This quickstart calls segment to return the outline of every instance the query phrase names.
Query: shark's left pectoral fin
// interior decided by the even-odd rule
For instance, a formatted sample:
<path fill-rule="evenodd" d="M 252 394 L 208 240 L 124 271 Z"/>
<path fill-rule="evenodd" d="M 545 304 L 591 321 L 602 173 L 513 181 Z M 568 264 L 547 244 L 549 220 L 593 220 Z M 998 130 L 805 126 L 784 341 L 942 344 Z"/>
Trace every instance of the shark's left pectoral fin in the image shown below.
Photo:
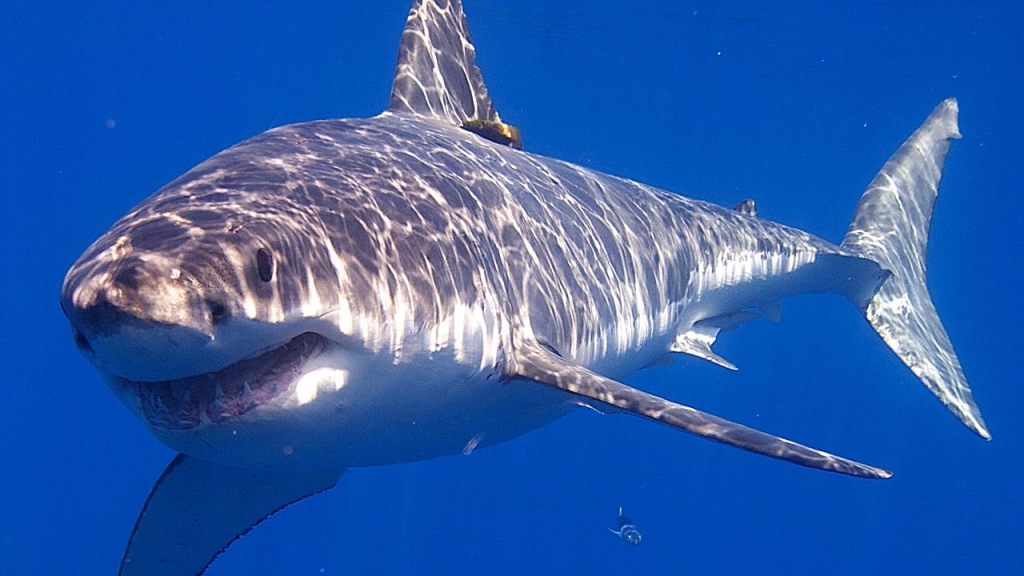
<path fill-rule="evenodd" d="M 519 342 L 511 361 L 510 374 L 563 390 L 572 394 L 720 442 L 751 451 L 809 467 L 865 478 L 888 478 L 893 474 L 886 470 L 859 463 L 758 431 L 630 387 L 594 373 L 587 369 L 563 358 L 536 342 Z"/>
<path fill-rule="evenodd" d="M 179 454 L 165 470 L 154 486 L 136 522 L 119 571 L 119 575 L 174 576 L 201 574 L 215 558 L 233 542 L 267 517 L 290 504 L 333 487 L 344 471 L 262 471 L 244 470 L 207 462 Z"/>

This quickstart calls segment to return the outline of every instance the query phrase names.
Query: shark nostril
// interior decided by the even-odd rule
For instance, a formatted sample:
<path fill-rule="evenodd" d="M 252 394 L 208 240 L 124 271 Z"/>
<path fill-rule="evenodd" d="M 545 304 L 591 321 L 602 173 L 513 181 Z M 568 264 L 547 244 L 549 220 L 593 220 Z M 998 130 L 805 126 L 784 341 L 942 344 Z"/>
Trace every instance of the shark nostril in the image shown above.
<path fill-rule="evenodd" d="M 211 300 L 207 300 L 207 304 L 211 320 L 214 325 L 227 319 L 229 315 L 227 308 L 222 304 L 216 301 Z"/>

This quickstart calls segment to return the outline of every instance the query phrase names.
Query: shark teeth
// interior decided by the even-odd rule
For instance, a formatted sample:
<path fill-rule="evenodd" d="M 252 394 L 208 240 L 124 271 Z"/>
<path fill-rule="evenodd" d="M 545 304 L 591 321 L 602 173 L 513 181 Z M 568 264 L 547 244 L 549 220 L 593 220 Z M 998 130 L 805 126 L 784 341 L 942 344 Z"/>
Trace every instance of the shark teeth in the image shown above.
<path fill-rule="evenodd" d="M 296 379 L 307 359 L 323 351 L 326 341 L 322 336 L 312 333 L 303 333 L 282 346 L 252 358 L 243 360 L 219 371 L 177 380 L 154 382 L 142 382 L 123 380 L 124 385 L 137 395 L 142 413 L 151 426 L 167 429 L 193 429 L 205 423 L 218 424 L 238 418 L 284 394 Z"/>

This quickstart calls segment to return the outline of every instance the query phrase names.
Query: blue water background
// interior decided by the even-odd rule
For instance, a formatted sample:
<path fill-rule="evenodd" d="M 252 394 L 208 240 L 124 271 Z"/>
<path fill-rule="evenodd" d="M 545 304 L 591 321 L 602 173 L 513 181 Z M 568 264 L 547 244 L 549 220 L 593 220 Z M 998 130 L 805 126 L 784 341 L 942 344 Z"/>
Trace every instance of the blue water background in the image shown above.
<path fill-rule="evenodd" d="M 410 465 L 350 471 L 336 489 L 283 511 L 243 538 L 215 563 L 208 574 L 1004 574 L 1024 572 L 1024 473 L 1021 273 L 1024 10 L 1015 2 L 922 2 L 792 3 L 593 0 L 468 0 L 467 11 L 485 78 L 502 117 L 521 128 L 527 149 L 726 205 L 754 197 L 763 216 L 839 241 L 861 192 L 886 159 L 942 98 L 959 97 L 963 138 L 952 146 L 932 229 L 929 270 L 933 295 L 995 438 L 985 443 L 959 424 L 884 346 L 853 308 L 835 296 L 805 296 L 784 302 L 781 325 L 762 320 L 722 336 L 716 350 L 741 367 L 737 374 L 689 358 L 636 375 L 630 383 L 719 415 L 897 472 L 890 481 L 866 481 L 805 469 L 715 444 L 635 418 L 581 411 L 513 442 L 470 454 Z M 63 274 L 81 251 L 132 205 L 209 155 L 272 126 L 313 119 L 375 115 L 386 103 L 407 0 L 365 2 L 9 2 L 0 18 L 0 368 L 0 574 L 113 574 L 141 503 L 172 454 L 120 405 L 75 348 L 57 302 Z M 635 549 L 608 533 L 620 504 L 639 525 L 645 540 Z"/>

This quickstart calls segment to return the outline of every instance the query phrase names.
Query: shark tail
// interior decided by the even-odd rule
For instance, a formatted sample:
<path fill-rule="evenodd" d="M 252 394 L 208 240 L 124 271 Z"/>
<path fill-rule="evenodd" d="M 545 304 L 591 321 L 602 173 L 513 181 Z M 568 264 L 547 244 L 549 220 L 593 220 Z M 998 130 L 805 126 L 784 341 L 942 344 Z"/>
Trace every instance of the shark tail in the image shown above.
<path fill-rule="evenodd" d="M 888 161 L 864 192 L 842 246 L 858 255 L 874 261 L 890 274 L 873 293 L 851 298 L 884 341 L 924 384 L 933 393 L 969 428 L 987 440 L 991 437 L 973 397 L 960 363 L 932 302 L 926 284 L 926 254 L 930 224 L 943 165 L 952 139 L 960 137 L 957 120 L 958 108 L 956 100 L 951 98 L 941 103 Z"/>

